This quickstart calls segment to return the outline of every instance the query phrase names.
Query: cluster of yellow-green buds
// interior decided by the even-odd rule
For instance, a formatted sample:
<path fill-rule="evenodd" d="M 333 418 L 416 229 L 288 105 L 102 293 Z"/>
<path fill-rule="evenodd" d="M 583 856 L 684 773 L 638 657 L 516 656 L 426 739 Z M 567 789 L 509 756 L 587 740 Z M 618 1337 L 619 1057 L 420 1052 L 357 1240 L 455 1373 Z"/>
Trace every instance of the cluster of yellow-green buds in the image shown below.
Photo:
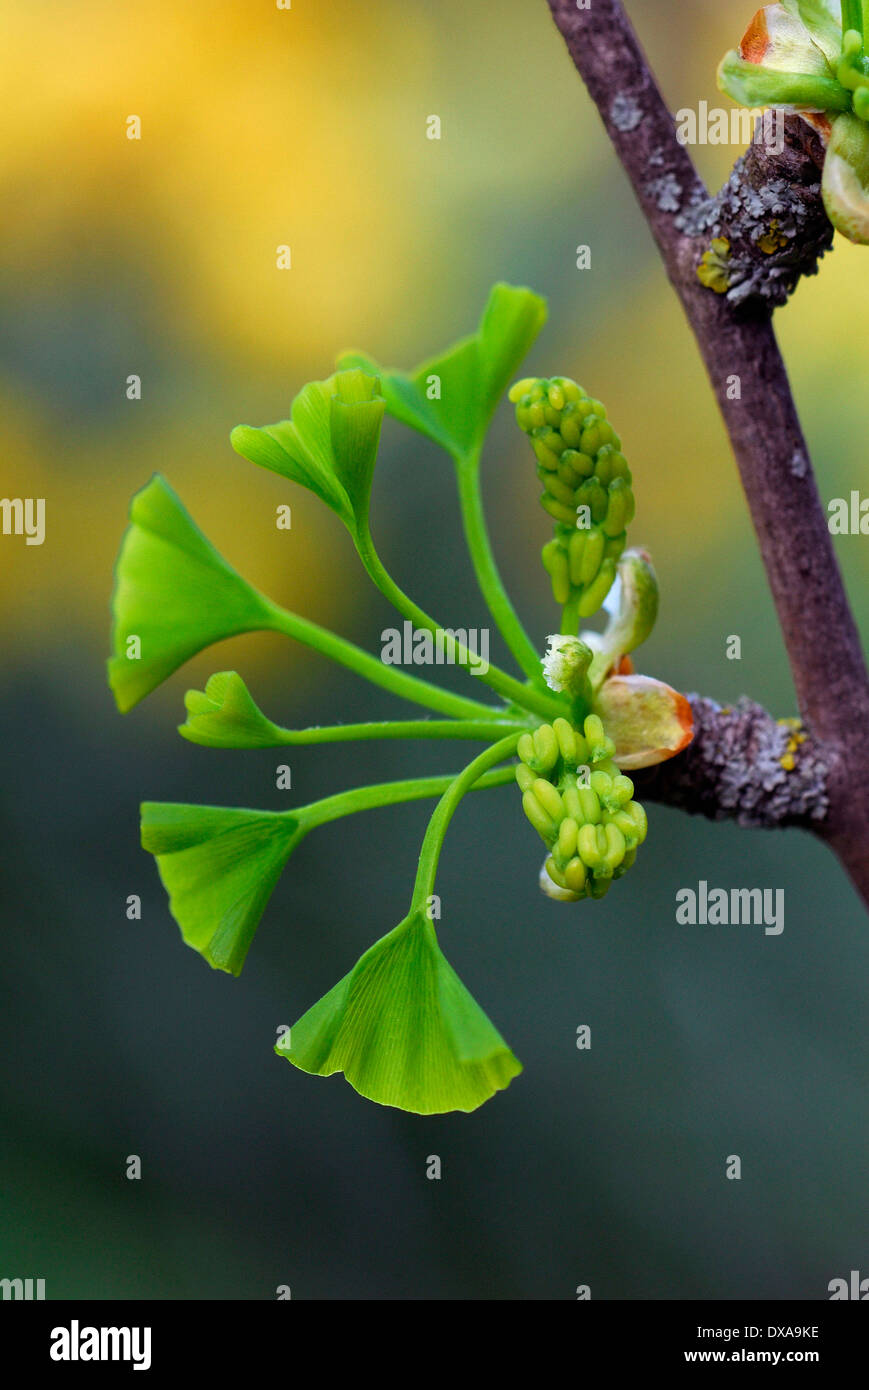
<path fill-rule="evenodd" d="M 548 896 L 564 901 L 604 897 L 614 879 L 620 878 L 634 863 L 638 846 L 647 838 L 647 818 L 643 806 L 633 799 L 634 783 L 612 762 L 615 747 L 597 714 L 587 715 L 580 733 L 563 717 L 522 736 L 518 745 L 517 781 L 522 791 L 524 812 L 550 851 L 541 873 L 541 887 Z"/>
<path fill-rule="evenodd" d="M 555 600 L 580 618 L 590 617 L 601 607 L 615 579 L 617 563 L 626 545 L 626 527 L 633 518 L 635 507 L 630 470 L 621 449 L 621 440 L 606 417 L 606 408 L 568 377 L 545 379 L 524 378 L 513 386 L 508 396 L 516 406 L 516 421 L 530 439 L 538 462 L 538 474 L 545 488 L 540 502 L 556 523 L 554 538 L 543 547 L 542 561 L 550 576 Z"/>

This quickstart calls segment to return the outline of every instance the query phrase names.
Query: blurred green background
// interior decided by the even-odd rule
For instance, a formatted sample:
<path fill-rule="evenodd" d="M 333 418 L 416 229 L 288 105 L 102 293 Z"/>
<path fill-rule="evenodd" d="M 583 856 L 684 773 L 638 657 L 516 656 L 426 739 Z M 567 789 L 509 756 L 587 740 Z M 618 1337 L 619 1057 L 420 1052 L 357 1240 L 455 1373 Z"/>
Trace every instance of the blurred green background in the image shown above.
<path fill-rule="evenodd" d="M 443 943 L 450 960 L 526 1065 L 513 1085 L 472 1116 L 420 1118 L 365 1103 L 340 1079 L 309 1078 L 272 1055 L 276 1027 L 293 1021 L 405 912 L 426 806 L 381 811 L 318 831 L 290 861 L 240 981 L 212 972 L 181 943 L 151 860 L 137 846 L 137 802 L 153 798 L 283 807 L 351 784 L 457 766 L 463 750 L 392 744 L 293 752 L 293 793 L 275 791 L 276 754 L 204 751 L 178 739 L 183 691 L 219 669 L 239 668 L 268 714 L 289 725 L 400 714 L 397 704 L 274 635 L 237 639 L 203 655 L 124 719 L 104 686 L 112 567 L 131 494 L 160 469 L 228 560 L 276 599 L 376 650 L 391 612 L 364 579 L 343 529 L 314 499 L 232 454 L 229 428 L 284 416 L 294 393 L 350 345 L 407 366 L 473 327 L 493 280 L 528 284 L 549 297 L 551 316 L 528 370 L 572 375 L 607 403 L 634 472 L 639 511 L 631 536 L 652 549 L 663 588 L 662 615 L 642 669 L 725 701 L 747 692 L 782 716 L 794 712 L 791 678 L 731 456 L 692 342 L 621 172 L 542 0 L 333 3 L 209 2 L 6 0 L 0 24 L 5 115 L 0 134 L 4 216 L 0 319 L 3 496 L 46 496 L 46 544 L 0 539 L 3 849 L 0 1277 L 45 1277 L 48 1297 L 269 1299 L 285 1283 L 297 1298 L 568 1298 L 587 1283 L 594 1298 L 826 1298 L 829 1279 L 869 1266 L 867 1185 L 869 932 L 862 906 L 831 856 L 808 836 L 744 832 L 656 808 L 638 868 L 600 905 L 556 906 L 536 889 L 541 849 L 509 788 L 463 804 L 442 858 Z M 777 322 L 826 500 L 862 486 L 869 360 L 855 331 L 869 310 L 869 255 L 841 240 Z M 461 542 L 450 462 L 434 448 L 387 422 L 375 491 L 375 531 L 398 579 L 447 623 L 486 623 Z M 496 554 L 523 616 L 542 646 L 556 619 L 538 557 L 547 530 L 527 447 L 502 406 L 485 455 L 484 484 Z M 750 20 L 752 0 L 646 0 L 628 5 L 671 108 L 718 103 L 714 66 Z M 675 925 L 675 891 L 698 882 L 785 889 L 785 931 Z M 867 627 L 867 543 L 851 536 L 836 541 L 859 619 Z M 695 150 L 710 185 L 724 180 L 737 149 Z M 293 531 L 275 530 L 275 506 L 292 504 Z M 125 919 L 127 894 L 142 895 L 143 921 Z M 293 270 L 275 270 L 277 244 L 292 245 Z M 126 1155 L 141 1155 L 143 1180 L 125 1179 Z M 143 400 L 125 399 L 128 374 L 142 375 Z M 727 635 L 742 636 L 742 661 L 725 660 Z M 727 1155 L 742 1156 L 742 1181 L 725 1180 Z M 125 139 L 127 115 L 142 117 L 142 141 Z M 441 142 L 424 138 L 429 114 L 442 117 Z M 576 245 L 591 246 L 591 270 L 575 269 Z M 426 1156 L 437 1153 L 444 1178 L 426 1180 Z M 574 1046 L 581 1023 L 592 1026 L 592 1051 Z"/>

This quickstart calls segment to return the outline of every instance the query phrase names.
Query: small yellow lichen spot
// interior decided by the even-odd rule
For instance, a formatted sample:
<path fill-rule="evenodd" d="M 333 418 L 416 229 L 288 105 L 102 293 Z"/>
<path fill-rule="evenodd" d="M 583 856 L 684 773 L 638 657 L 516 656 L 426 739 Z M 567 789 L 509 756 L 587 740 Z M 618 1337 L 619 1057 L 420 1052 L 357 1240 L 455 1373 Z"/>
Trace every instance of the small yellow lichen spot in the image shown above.
<path fill-rule="evenodd" d="M 706 287 L 719 294 L 724 294 L 729 287 L 728 268 L 730 257 L 730 244 L 726 238 L 715 238 L 703 256 L 697 270 L 698 279 Z"/>
<path fill-rule="evenodd" d="M 787 238 L 780 229 L 780 225 L 777 219 L 773 219 L 766 233 L 758 240 L 757 245 L 765 254 L 770 255 L 787 245 Z"/>
<path fill-rule="evenodd" d="M 801 731 L 801 722 L 798 718 L 780 719 L 778 725 L 790 728 L 792 732 L 787 744 L 784 755 L 780 758 L 780 764 L 788 773 L 794 769 L 796 760 L 795 756 L 800 746 L 806 739 L 807 735 Z"/>

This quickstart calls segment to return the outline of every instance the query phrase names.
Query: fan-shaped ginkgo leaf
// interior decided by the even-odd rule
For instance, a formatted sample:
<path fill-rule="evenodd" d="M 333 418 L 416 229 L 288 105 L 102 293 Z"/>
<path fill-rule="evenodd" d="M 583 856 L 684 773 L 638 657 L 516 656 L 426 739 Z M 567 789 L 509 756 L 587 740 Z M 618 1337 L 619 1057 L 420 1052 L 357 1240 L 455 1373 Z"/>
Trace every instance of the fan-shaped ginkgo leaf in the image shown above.
<path fill-rule="evenodd" d="M 512 1080 L 523 1068 L 441 953 L 432 923 L 420 909 L 371 947 L 348 974 L 292 1027 L 288 1038 L 277 1045 L 276 1051 L 302 1070 L 326 1076 L 341 1071 L 359 1093 L 378 1103 L 424 1114 L 474 1110 Z"/>
<path fill-rule="evenodd" d="M 173 490 L 158 474 L 132 500 L 129 526 L 124 536 L 117 563 L 113 601 L 113 654 L 108 663 L 109 682 L 120 711 L 127 712 L 198 651 L 230 635 L 274 626 L 274 608 L 267 599 L 246 582 L 220 555 L 195 524 Z"/>
<path fill-rule="evenodd" d="M 241 424 L 232 431 L 231 442 L 236 451 L 250 461 L 280 474 L 310 489 L 353 530 L 366 517 L 385 404 L 376 378 L 354 368 L 306 385 L 293 401 L 290 419 L 260 428 Z"/>
<path fill-rule="evenodd" d="M 289 855 L 305 834 L 305 827 L 292 814 L 169 803 L 144 803 L 141 808 L 141 846 L 155 856 L 161 879 L 169 895 L 170 909 L 187 944 L 200 953 L 212 967 L 238 976 L 264 909 Z"/>
<path fill-rule="evenodd" d="M 264 715 L 251 696 L 241 676 L 234 671 L 216 673 L 209 678 L 204 691 L 190 690 L 184 695 L 188 718 L 178 731 L 189 741 L 203 746 L 233 748 L 274 747 L 286 741 L 282 730 Z"/>
<path fill-rule="evenodd" d="M 378 376 L 389 414 L 422 433 L 458 458 L 480 447 L 495 407 L 543 326 L 547 314 L 545 301 L 528 289 L 497 283 L 493 288 L 476 333 L 456 343 L 409 373 L 382 368 L 364 353 L 353 351 L 341 355 L 341 366 L 357 366 Z"/>

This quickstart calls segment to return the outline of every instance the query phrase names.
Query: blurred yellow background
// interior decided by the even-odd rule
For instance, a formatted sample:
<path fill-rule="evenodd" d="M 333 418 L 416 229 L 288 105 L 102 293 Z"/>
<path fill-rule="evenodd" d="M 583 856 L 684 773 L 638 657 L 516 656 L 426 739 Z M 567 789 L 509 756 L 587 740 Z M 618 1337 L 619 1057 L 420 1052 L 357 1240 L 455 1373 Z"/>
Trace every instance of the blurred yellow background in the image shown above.
<path fill-rule="evenodd" d="M 109 575 L 131 492 L 160 468 L 237 566 L 291 604 L 302 601 L 301 571 L 316 572 L 325 616 L 337 609 L 336 568 L 322 552 L 336 537 L 329 521 L 301 497 L 290 567 L 285 544 L 262 524 L 277 499 L 276 488 L 230 454 L 227 438 L 232 423 L 280 418 L 303 381 L 329 373 L 337 350 L 357 344 L 396 364 L 408 364 L 473 326 L 491 282 L 501 277 L 530 284 L 550 295 L 553 319 L 533 358 L 540 370 L 571 372 L 609 405 L 637 477 L 640 528 L 678 586 L 696 586 L 704 558 L 723 565 L 716 583 L 728 585 L 753 546 L 728 450 L 688 333 L 586 97 L 541 4 L 296 4 L 287 12 L 266 3 L 18 3 L 8 0 L 0 22 L 4 119 L 0 133 L 0 171 L 6 208 L 0 396 L 4 423 L 4 492 L 47 496 L 48 534 L 44 549 L 3 544 L 1 625 L 6 646 L 37 642 L 59 621 L 104 646 Z M 859 485 L 863 471 L 862 416 L 869 370 L 855 331 L 869 307 L 867 256 L 839 240 L 835 252 L 778 321 L 827 498 Z M 734 43 L 748 14 L 743 3 L 635 5 L 635 17 L 671 108 L 717 99 L 712 78 L 724 35 Z M 534 544 L 546 537 L 521 439 L 511 436 L 486 466 L 487 491 L 509 479 L 514 510 L 531 513 Z M 706 147 L 695 152 L 710 185 L 722 181 L 737 150 Z M 864 589 L 869 563 L 858 541 L 839 541 L 852 588 Z M 537 584 L 535 546 L 518 554 L 522 584 Z M 592 271 L 575 269 L 574 245 L 592 246 Z M 143 400 L 125 400 L 127 374 L 141 374 Z M 280 243 L 292 248 L 292 270 L 275 268 Z M 130 114 L 142 118 L 141 141 L 125 138 Z M 426 117 L 442 120 L 442 140 L 426 139 Z"/>

